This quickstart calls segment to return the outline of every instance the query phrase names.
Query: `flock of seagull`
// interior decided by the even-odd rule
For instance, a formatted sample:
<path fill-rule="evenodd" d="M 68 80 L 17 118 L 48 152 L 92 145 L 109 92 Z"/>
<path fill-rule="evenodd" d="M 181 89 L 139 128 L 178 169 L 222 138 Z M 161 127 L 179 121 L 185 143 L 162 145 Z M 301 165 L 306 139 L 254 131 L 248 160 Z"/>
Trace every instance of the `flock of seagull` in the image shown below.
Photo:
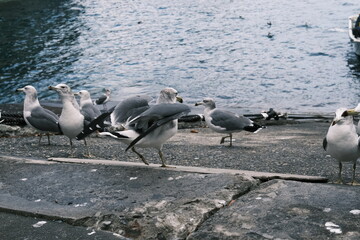
<path fill-rule="evenodd" d="M 188 105 L 182 103 L 182 99 L 174 88 L 165 88 L 161 90 L 158 98 L 156 104 L 150 105 L 152 98 L 145 96 L 135 96 L 127 98 L 114 107 L 102 113 L 99 110 L 94 104 L 104 104 L 110 99 L 110 90 L 107 90 L 104 96 L 95 101 L 92 100 L 89 92 L 84 89 L 74 94 L 68 85 L 64 84 L 58 84 L 58 85 L 47 88 L 57 92 L 62 102 L 62 108 L 60 116 L 41 106 L 37 97 L 37 92 L 35 88 L 29 85 L 16 90 L 25 93 L 23 113 L 24 118 L 27 124 L 40 132 L 39 145 L 43 134 L 48 135 L 48 143 L 50 144 L 50 134 L 62 134 L 68 137 L 70 141 L 70 155 L 74 155 L 72 139 L 83 140 L 87 151 L 85 155 L 91 157 L 86 141 L 86 137 L 93 132 L 97 131 L 99 136 L 111 137 L 127 144 L 126 152 L 130 149 L 146 164 L 149 164 L 142 154 L 136 150 L 137 147 L 144 148 L 153 148 L 157 149 L 163 167 L 167 166 L 162 152 L 163 144 L 169 139 L 176 134 L 178 127 L 178 119 L 191 111 Z M 239 116 L 231 112 L 225 111 L 215 108 L 215 103 L 211 98 L 206 98 L 201 102 L 196 104 L 205 106 L 204 114 L 209 127 L 215 131 L 221 133 L 226 133 L 230 139 L 230 147 L 232 144 L 232 133 L 236 132 L 245 131 L 255 132 L 263 128 L 246 117 Z M 76 100 L 75 96 L 80 96 L 80 105 Z M 109 116 L 111 120 L 109 125 L 105 121 Z M 225 136 L 220 143 L 224 143 Z"/>
<path fill-rule="evenodd" d="M 72 139 L 84 140 L 87 152 L 86 156 L 91 156 L 86 143 L 86 137 L 97 130 L 99 136 L 114 138 L 128 145 L 125 151 L 131 149 L 146 165 L 150 165 L 141 153 L 137 152 L 136 148 L 156 148 L 163 167 L 167 166 L 162 152 L 163 144 L 177 133 L 179 118 L 189 113 L 190 109 L 187 105 L 182 103 L 182 99 L 174 88 L 165 88 L 161 90 L 155 105 L 149 105 L 153 98 L 146 96 L 136 96 L 130 97 L 108 110 L 105 104 L 110 98 L 111 91 L 107 89 L 105 94 L 97 100 L 93 101 L 88 91 L 84 90 L 74 93 L 67 84 L 59 84 L 48 88 L 57 92 L 62 102 L 62 110 L 60 116 L 41 106 L 37 97 L 37 92 L 35 88 L 29 85 L 16 90 L 25 93 L 23 115 L 27 124 L 40 132 L 39 145 L 43 134 L 47 135 L 50 145 L 50 134 L 62 134 L 68 137 L 70 141 L 71 155 L 73 155 Z M 360 114 L 360 103 L 356 108 L 352 109 L 341 108 L 336 110 L 334 118 L 323 141 L 323 147 L 328 154 L 337 160 L 339 164 L 338 183 L 344 183 L 342 177 L 342 162 L 351 162 L 353 166 L 352 184 L 355 185 L 355 173 L 357 160 L 360 156 L 360 120 L 357 128 L 354 124 L 352 116 Z M 207 126 L 214 131 L 227 135 L 221 138 L 220 144 L 224 143 L 226 138 L 230 138 L 230 146 L 232 146 L 232 134 L 236 132 L 247 131 L 256 133 L 264 127 L 243 116 L 217 108 L 213 99 L 206 98 L 194 105 L 204 105 L 204 116 Z M 104 113 L 100 112 L 96 105 L 104 105 Z M 76 99 L 75 95 L 80 97 L 79 105 Z M 110 117 L 110 124 L 105 122 Z"/>

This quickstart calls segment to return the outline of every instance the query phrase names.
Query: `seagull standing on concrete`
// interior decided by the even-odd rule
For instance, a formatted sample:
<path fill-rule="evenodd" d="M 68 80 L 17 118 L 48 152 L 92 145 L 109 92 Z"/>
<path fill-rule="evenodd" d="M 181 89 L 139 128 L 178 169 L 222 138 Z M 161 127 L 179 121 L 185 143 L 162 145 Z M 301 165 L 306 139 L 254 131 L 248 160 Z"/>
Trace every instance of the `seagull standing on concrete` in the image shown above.
<path fill-rule="evenodd" d="M 64 135 L 68 137 L 70 141 L 71 155 L 73 155 L 73 147 L 72 140 L 83 130 L 84 126 L 84 116 L 80 113 L 79 106 L 77 103 L 73 93 L 70 88 L 70 87 L 65 84 L 57 84 L 59 85 L 49 87 L 50 90 L 55 90 L 58 94 L 61 99 L 63 106 L 61 114 L 59 118 L 59 122 L 60 128 Z M 88 156 L 90 156 L 88 149 L 85 138 L 84 141 L 87 151 Z"/>
<path fill-rule="evenodd" d="M 59 133 L 61 132 L 58 124 L 59 118 L 56 114 L 49 110 L 42 107 L 39 102 L 37 97 L 37 93 L 36 89 L 32 86 L 29 85 L 22 88 L 17 89 L 16 91 L 25 93 L 23 112 L 24 119 L 27 124 L 41 133 L 45 133 L 48 138 L 48 143 L 50 146 L 50 133 Z M 39 145 L 41 141 L 42 134 L 40 134 Z"/>
<path fill-rule="evenodd" d="M 323 141 L 323 146 L 326 152 L 331 156 L 337 160 L 339 164 L 339 168 L 338 179 L 336 183 L 344 183 L 342 177 L 342 162 L 353 162 L 353 168 L 352 185 L 356 184 L 355 181 L 355 176 L 356 164 L 357 160 L 360 156 L 359 137 L 356 131 L 356 127 L 353 122 L 353 115 L 359 114 L 354 109 L 338 108 L 335 113 L 336 115 L 329 128 L 326 136 Z"/>
<path fill-rule="evenodd" d="M 107 110 L 106 104 L 110 99 L 111 90 L 109 89 L 105 89 L 105 94 L 101 96 L 96 100 L 95 99 L 94 104 L 99 105 L 103 104 L 103 109 L 106 110 Z"/>
<path fill-rule="evenodd" d="M 205 105 L 204 114 L 205 120 L 209 128 L 216 132 L 221 133 L 226 133 L 230 135 L 221 138 L 220 144 L 224 144 L 225 138 L 230 138 L 230 148 L 232 145 L 232 133 L 243 131 L 243 130 L 251 132 L 256 132 L 263 128 L 263 127 L 255 123 L 251 120 L 243 116 L 240 116 L 236 114 L 231 112 L 218 109 L 216 107 L 214 100 L 210 98 L 206 98 L 201 102 L 195 104 L 196 106 L 201 105 Z"/>
<path fill-rule="evenodd" d="M 177 119 L 190 112 L 190 108 L 186 105 L 181 103 L 176 103 L 177 100 L 182 102 L 181 98 L 177 96 L 177 91 L 172 88 L 166 88 L 161 91 L 156 104 L 148 108 L 143 109 L 146 110 L 128 122 L 123 131 L 109 131 L 100 133 L 100 135 L 109 136 L 117 139 L 129 145 L 126 150 L 131 149 L 146 165 L 150 165 L 143 156 L 136 151 L 135 147 L 148 148 L 153 148 L 157 149 L 160 158 L 162 162 L 162 167 L 166 167 L 165 159 L 164 159 L 162 151 L 163 144 L 169 139 L 176 134 L 178 125 Z M 97 125 L 101 123 L 96 120 L 89 125 Z M 146 105 L 143 101 L 144 106 L 148 105 L 146 100 Z M 120 115 L 119 111 L 117 115 Z"/>
<path fill-rule="evenodd" d="M 82 90 L 76 93 L 75 94 L 75 95 L 80 96 L 80 113 L 84 116 L 85 120 L 86 123 L 90 123 L 92 121 L 101 114 L 100 110 L 95 106 L 93 104 L 90 94 L 87 90 Z"/>

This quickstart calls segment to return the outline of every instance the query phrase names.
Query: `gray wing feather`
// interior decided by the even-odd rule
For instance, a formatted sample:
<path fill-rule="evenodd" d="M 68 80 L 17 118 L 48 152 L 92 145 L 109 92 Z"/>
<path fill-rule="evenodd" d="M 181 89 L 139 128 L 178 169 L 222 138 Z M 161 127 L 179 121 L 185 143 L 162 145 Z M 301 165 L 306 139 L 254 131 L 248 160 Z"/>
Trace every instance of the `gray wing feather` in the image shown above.
<path fill-rule="evenodd" d="M 211 116 L 212 120 L 211 121 L 214 125 L 219 126 L 226 129 L 230 131 L 233 130 L 240 130 L 244 129 L 244 127 L 252 125 L 252 121 L 249 119 L 243 116 L 238 116 L 231 112 L 220 110 L 216 110 L 212 112 Z"/>
<path fill-rule="evenodd" d="M 84 115 L 85 120 L 90 122 L 100 115 L 101 114 L 100 110 L 97 109 L 94 105 L 90 104 L 86 104 L 81 108 L 80 112 Z"/>
<path fill-rule="evenodd" d="M 191 109 L 187 105 L 178 103 L 165 103 L 161 104 L 156 104 L 140 115 L 133 121 L 138 123 L 135 125 L 137 126 L 136 130 L 138 130 L 140 134 L 136 139 L 132 141 L 130 145 L 127 147 L 126 151 L 134 146 L 138 142 L 147 135 L 152 132 L 157 128 L 173 120 L 180 118 L 180 117 L 189 113 Z M 140 129 L 139 126 L 146 126 L 146 128 Z"/>
<path fill-rule="evenodd" d="M 162 119 L 167 119 L 168 122 L 168 118 L 172 120 L 177 119 L 184 115 L 189 113 L 190 109 L 187 105 L 179 103 L 160 103 L 162 104 L 157 104 L 153 106 L 141 114 L 132 121 L 131 120 L 130 124 L 135 126 L 135 129 L 140 131 L 141 132 L 146 131 L 154 122 L 158 122 L 160 126 L 161 125 L 163 124 Z"/>
<path fill-rule="evenodd" d="M 31 115 L 27 118 L 28 122 L 35 128 L 42 131 L 56 132 L 60 132 L 60 130 L 58 126 L 58 120 L 59 118 L 56 114 L 49 110 L 41 107 L 36 107 L 31 111 Z"/>
<path fill-rule="evenodd" d="M 129 120 L 134 118 L 149 108 L 149 104 L 148 103 L 151 99 L 150 97 L 146 96 L 134 96 L 136 97 L 131 97 L 122 101 L 122 102 L 117 105 L 111 115 L 111 121 L 113 125 L 120 124 L 122 124 Z"/>

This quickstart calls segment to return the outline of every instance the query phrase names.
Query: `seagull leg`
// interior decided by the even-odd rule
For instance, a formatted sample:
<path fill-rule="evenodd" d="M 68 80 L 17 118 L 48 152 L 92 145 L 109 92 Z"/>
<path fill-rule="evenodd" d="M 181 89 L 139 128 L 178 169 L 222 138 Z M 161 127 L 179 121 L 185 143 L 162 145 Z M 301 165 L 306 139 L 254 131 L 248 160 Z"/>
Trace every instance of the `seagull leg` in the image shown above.
<path fill-rule="evenodd" d="M 71 139 L 69 137 L 70 143 L 70 157 L 74 157 L 73 144 Z"/>
<path fill-rule="evenodd" d="M 226 141 L 224 140 L 230 136 L 224 136 L 226 137 L 222 137 L 220 143 L 221 144 L 222 144 Z"/>
<path fill-rule="evenodd" d="M 51 134 L 47 133 L 48 143 L 48 145 L 52 145 L 50 143 L 50 135 Z"/>
<path fill-rule="evenodd" d="M 220 144 L 223 144 L 224 143 L 226 138 L 230 138 L 230 145 L 228 146 L 232 147 L 232 133 L 228 134 L 230 135 L 221 138 Z"/>
<path fill-rule="evenodd" d="M 359 186 L 360 184 L 360 183 L 356 182 L 355 179 L 356 165 L 357 161 L 355 161 L 353 165 L 353 172 L 352 181 L 351 185 L 354 185 Z"/>
<path fill-rule="evenodd" d="M 143 156 L 144 155 L 142 155 L 136 151 L 134 147 L 132 147 L 131 150 L 138 155 L 141 160 L 147 165 L 149 165 L 149 164 L 145 159 Z"/>
<path fill-rule="evenodd" d="M 339 160 L 339 167 L 338 180 L 334 183 L 339 184 L 343 184 L 342 173 L 342 164 Z"/>
<path fill-rule="evenodd" d="M 40 133 L 39 138 L 38 146 L 39 145 L 41 144 L 42 135 Z"/>
<path fill-rule="evenodd" d="M 92 155 L 91 154 L 88 147 L 86 140 L 86 138 L 84 138 L 84 144 L 86 148 L 86 153 L 87 151 L 86 155 L 83 156 L 90 158 L 95 156 Z"/>
<path fill-rule="evenodd" d="M 161 168 L 162 167 L 167 167 L 167 165 L 165 163 L 165 158 L 164 160 L 163 154 L 160 148 L 158 152 L 160 158 L 162 162 Z"/>

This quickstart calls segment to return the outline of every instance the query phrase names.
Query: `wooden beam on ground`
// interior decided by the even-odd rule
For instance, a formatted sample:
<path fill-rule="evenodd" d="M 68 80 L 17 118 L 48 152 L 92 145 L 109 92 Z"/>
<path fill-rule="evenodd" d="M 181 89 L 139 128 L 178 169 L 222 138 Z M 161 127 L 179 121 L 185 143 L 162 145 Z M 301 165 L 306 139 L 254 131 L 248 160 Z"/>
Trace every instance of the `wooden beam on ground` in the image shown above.
<path fill-rule="evenodd" d="M 223 173 L 237 175 L 235 174 L 240 174 L 257 179 L 264 181 L 275 179 L 292 180 L 296 181 L 324 183 L 328 181 L 327 177 L 317 176 L 310 176 L 293 174 L 279 173 L 260 172 L 243 170 L 214 168 L 198 167 L 171 165 L 166 168 L 161 168 L 159 164 L 151 164 L 147 166 L 142 163 L 129 162 L 109 160 L 89 159 L 65 158 L 49 158 L 49 161 L 68 163 L 85 164 L 104 165 L 145 168 L 150 168 L 166 170 L 184 172 L 198 173 L 205 174 L 218 174 Z"/>

